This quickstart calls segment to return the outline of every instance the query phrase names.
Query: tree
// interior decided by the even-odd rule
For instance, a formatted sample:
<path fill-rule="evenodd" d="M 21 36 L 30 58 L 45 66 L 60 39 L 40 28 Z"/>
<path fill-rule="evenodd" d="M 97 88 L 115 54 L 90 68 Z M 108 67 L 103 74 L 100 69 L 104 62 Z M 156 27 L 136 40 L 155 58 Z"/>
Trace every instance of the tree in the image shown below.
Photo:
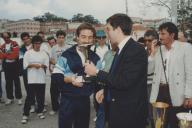
<path fill-rule="evenodd" d="M 73 21 L 71 22 L 86 22 L 92 24 L 99 24 L 100 23 L 98 19 L 96 19 L 91 15 L 86 15 L 84 16 L 83 14 L 79 13 L 78 14 L 73 16 L 71 20 Z"/>
<path fill-rule="evenodd" d="M 178 27 L 182 32 L 183 30 L 183 32 L 187 30 L 187 29 L 192 30 L 192 8 L 191 3 L 190 5 L 191 0 L 180 0 L 180 1 L 177 6 L 177 17 Z M 171 16 L 171 11 L 172 11 L 170 6 L 171 0 L 151 0 L 150 5 L 153 6 L 157 6 L 166 7 L 168 10 L 169 15 L 171 18 L 172 14 Z"/>
<path fill-rule="evenodd" d="M 66 21 L 67 23 L 68 20 L 64 18 L 56 16 L 56 15 L 49 12 L 47 12 L 43 15 L 32 18 L 36 21 L 44 22 L 51 21 Z"/>
<path fill-rule="evenodd" d="M 171 9 L 169 2 L 170 4 L 170 0 L 151 0 L 149 4 L 149 6 L 156 6 L 165 7 L 168 11 L 169 16 L 171 17 L 171 12 L 172 14 Z"/>
<path fill-rule="evenodd" d="M 192 30 L 192 8 L 188 2 L 181 1 L 180 5 L 180 9 L 178 9 L 178 21 L 179 25 L 178 26 L 180 30 L 184 32 L 184 31 L 188 30 Z"/>
<path fill-rule="evenodd" d="M 83 22 L 83 17 L 84 19 L 83 14 L 79 13 L 78 14 L 73 16 L 72 21 L 73 22 Z"/>

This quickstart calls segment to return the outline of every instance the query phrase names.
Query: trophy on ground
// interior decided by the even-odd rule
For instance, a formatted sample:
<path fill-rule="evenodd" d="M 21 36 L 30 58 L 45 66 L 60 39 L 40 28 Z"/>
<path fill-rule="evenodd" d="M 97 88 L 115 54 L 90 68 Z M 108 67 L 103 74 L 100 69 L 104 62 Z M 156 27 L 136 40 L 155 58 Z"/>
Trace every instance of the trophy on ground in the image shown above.
<path fill-rule="evenodd" d="M 180 112 L 182 113 L 177 113 L 177 115 L 176 115 L 179 120 L 179 127 L 182 128 L 192 128 L 192 116 L 191 112 L 187 113 L 188 112 Z"/>
<path fill-rule="evenodd" d="M 155 128 L 165 128 L 166 119 L 166 115 L 167 109 L 169 106 L 167 103 L 161 102 L 154 102 L 156 103 L 152 103 L 152 108 L 153 118 L 155 126 Z"/>

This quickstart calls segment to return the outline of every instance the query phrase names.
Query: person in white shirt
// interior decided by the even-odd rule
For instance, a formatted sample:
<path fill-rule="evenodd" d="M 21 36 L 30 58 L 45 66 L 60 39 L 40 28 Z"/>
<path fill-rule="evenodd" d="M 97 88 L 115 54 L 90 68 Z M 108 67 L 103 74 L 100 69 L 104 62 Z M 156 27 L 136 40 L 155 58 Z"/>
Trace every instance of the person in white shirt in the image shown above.
<path fill-rule="evenodd" d="M 110 46 L 111 45 L 107 44 L 106 37 L 106 35 L 104 31 L 105 30 L 97 30 L 96 33 L 96 41 L 95 45 L 92 46 L 91 49 L 93 51 L 99 56 L 101 61 L 103 61 L 103 59 L 105 55 L 107 52 L 108 51 L 110 50 Z M 94 98 L 93 102 L 96 113 L 96 117 L 95 116 L 94 120 L 96 119 L 96 128 L 104 127 L 104 122 L 102 114 L 105 114 L 102 111 L 103 107 L 102 107 L 103 105 L 102 104 L 98 104 L 98 103 L 95 98 L 96 93 L 99 89 L 100 91 L 100 88 L 96 88 L 94 94 Z"/>
<path fill-rule="evenodd" d="M 43 41 L 41 45 L 40 50 L 41 50 L 47 53 L 47 54 L 50 58 L 50 53 L 51 47 L 47 41 L 46 41 L 45 37 L 45 33 L 42 31 L 40 31 L 36 34 L 41 37 Z"/>
<path fill-rule="evenodd" d="M 25 101 L 23 117 L 21 123 L 25 124 L 26 122 L 27 124 L 30 109 L 32 102 L 32 101 L 34 98 L 35 97 L 37 101 L 37 109 L 36 111 L 40 119 L 44 119 L 45 117 L 43 113 L 44 106 L 45 92 L 45 86 L 46 80 L 45 82 L 46 76 L 45 71 L 46 69 L 49 65 L 49 59 L 45 52 L 44 51 L 40 51 L 40 47 L 42 42 L 42 38 L 39 36 L 34 36 L 32 39 L 33 49 L 30 50 L 25 53 L 24 57 L 23 66 L 24 64 L 24 69 L 27 69 L 28 75 L 27 73 L 28 79 L 28 93 L 27 97 Z"/>
<path fill-rule="evenodd" d="M 58 111 L 59 107 L 60 88 L 61 85 L 62 87 L 63 81 L 60 81 L 60 79 L 57 79 L 61 76 L 63 76 L 63 73 L 59 72 L 57 71 L 59 70 L 54 69 L 55 63 L 56 65 L 57 60 L 65 50 L 69 48 L 64 42 L 66 34 L 64 31 L 60 30 L 58 31 L 57 31 L 56 35 L 57 39 L 57 43 L 56 45 L 52 47 L 51 51 L 50 60 L 50 72 L 52 73 L 51 76 L 51 82 L 50 93 L 51 97 L 52 109 L 52 111 L 48 114 L 53 115 Z"/>
<path fill-rule="evenodd" d="M 152 43 L 151 52 L 150 56 L 148 63 L 148 73 L 150 73 L 154 72 L 154 75 L 152 84 L 152 88 L 150 97 L 150 101 L 151 103 L 158 102 L 164 102 L 170 105 L 169 106 L 167 113 L 167 123 L 164 125 L 169 125 L 169 128 L 179 128 L 178 124 L 179 122 L 176 116 L 177 113 L 181 112 L 185 112 L 189 111 L 192 107 L 192 73 L 191 75 L 192 69 L 192 48 L 191 44 L 186 43 L 182 43 L 177 40 L 178 38 L 178 30 L 176 25 L 171 22 L 167 22 L 162 24 L 159 26 L 159 37 L 162 45 L 157 47 L 155 43 Z"/>
<path fill-rule="evenodd" d="M 28 81 L 27 78 L 27 69 L 24 69 L 23 64 L 23 59 L 24 55 L 26 52 L 27 51 L 32 49 L 32 45 L 30 35 L 28 32 L 24 32 L 22 33 L 21 33 L 20 37 L 23 43 L 20 48 L 19 51 L 19 70 L 20 76 L 24 77 L 23 78 L 24 85 L 26 92 L 26 96 L 27 94 Z M 33 100 L 33 104 L 32 104 L 30 112 L 32 113 L 35 112 L 35 97 Z"/>
<path fill-rule="evenodd" d="M 91 47 L 91 50 L 95 52 L 100 58 L 100 60 L 103 60 L 103 58 L 105 54 L 109 49 L 110 51 L 110 47 L 109 44 L 106 43 L 106 35 L 104 31 L 102 30 L 98 30 L 96 33 L 96 42 L 97 40 L 96 44 Z"/>
<path fill-rule="evenodd" d="M 48 43 L 51 48 L 57 44 L 56 39 L 55 40 L 54 36 L 51 36 L 47 38 Z"/>

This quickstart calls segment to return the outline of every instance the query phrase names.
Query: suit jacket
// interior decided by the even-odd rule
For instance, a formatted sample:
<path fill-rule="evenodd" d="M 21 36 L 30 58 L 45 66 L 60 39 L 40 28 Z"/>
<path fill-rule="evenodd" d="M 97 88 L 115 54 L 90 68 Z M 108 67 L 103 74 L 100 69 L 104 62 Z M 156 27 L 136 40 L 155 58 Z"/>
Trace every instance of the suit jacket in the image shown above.
<path fill-rule="evenodd" d="M 100 81 L 106 83 L 106 84 L 108 88 L 111 93 L 111 99 L 109 107 L 110 112 L 109 113 L 109 127 L 112 128 L 140 128 L 144 127 L 145 119 L 147 115 L 147 54 L 145 50 L 140 44 L 136 42 L 131 38 L 130 38 L 123 48 L 118 57 L 118 61 L 113 72 L 113 74 L 111 73 L 107 73 L 103 71 L 99 71 L 97 77 L 99 82 Z"/>
<path fill-rule="evenodd" d="M 191 44 L 178 42 L 179 41 L 174 41 L 170 57 L 168 64 L 169 65 L 168 76 L 168 80 L 170 92 L 171 99 L 173 106 L 180 106 L 183 104 L 184 98 L 192 98 L 192 48 Z M 158 49 L 156 54 L 154 57 L 154 58 L 149 59 L 148 72 L 149 73 L 150 73 L 154 72 L 154 76 L 152 85 L 152 89 L 150 98 L 150 102 L 155 102 L 157 98 L 159 90 L 160 79 L 161 75 L 162 64 L 161 59 L 160 50 Z M 164 48 L 165 50 L 165 46 L 161 46 L 163 51 Z"/>

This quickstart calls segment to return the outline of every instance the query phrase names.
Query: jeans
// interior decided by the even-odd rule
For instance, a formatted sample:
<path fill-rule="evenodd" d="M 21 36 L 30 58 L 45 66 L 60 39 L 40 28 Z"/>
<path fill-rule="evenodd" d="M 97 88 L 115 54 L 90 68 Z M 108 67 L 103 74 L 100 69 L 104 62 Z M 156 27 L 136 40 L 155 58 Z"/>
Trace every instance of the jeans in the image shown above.
<path fill-rule="evenodd" d="M 75 98 L 71 97 L 69 97 L 61 96 L 60 106 L 59 111 L 59 128 L 89 128 L 90 112 L 90 100 L 88 96 L 86 97 L 82 97 L 80 96 Z"/>
<path fill-rule="evenodd" d="M 96 120 L 96 128 L 104 128 L 105 124 L 105 119 L 104 106 L 103 104 L 99 104 L 98 109 L 96 115 L 97 119 Z"/>

